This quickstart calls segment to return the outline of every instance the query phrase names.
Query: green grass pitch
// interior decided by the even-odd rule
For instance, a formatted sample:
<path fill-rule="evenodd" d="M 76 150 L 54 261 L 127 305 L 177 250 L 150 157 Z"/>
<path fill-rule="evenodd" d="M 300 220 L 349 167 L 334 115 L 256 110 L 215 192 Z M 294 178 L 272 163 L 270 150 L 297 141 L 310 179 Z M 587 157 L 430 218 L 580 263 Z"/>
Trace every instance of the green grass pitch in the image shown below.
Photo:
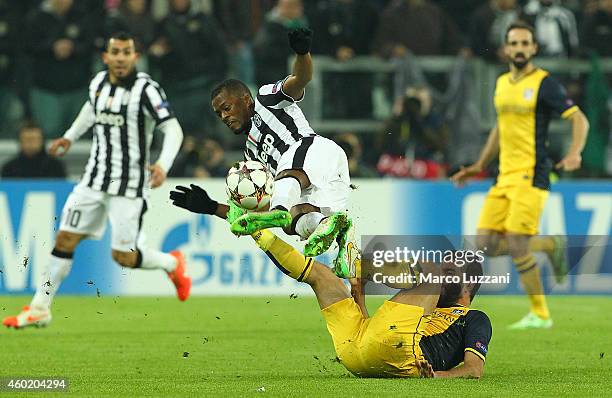
<path fill-rule="evenodd" d="M 481 380 L 436 380 L 360 379 L 353 377 L 336 361 L 332 345 L 314 298 L 265 297 L 195 297 L 183 304 L 172 298 L 78 297 L 59 297 L 55 302 L 53 323 L 47 329 L 0 330 L 0 377 L 19 376 L 65 376 L 71 381 L 69 395 L 98 397 L 107 396 L 129 397 L 140 396 L 334 396 L 488 397 L 537 396 L 611 396 L 612 385 L 612 297 L 551 297 L 549 301 L 555 324 L 552 330 L 516 332 L 506 331 L 506 325 L 524 315 L 528 306 L 526 297 L 479 297 L 473 306 L 488 312 L 493 324 L 493 335 L 484 376 Z M 30 298 L 2 296 L 0 300 L 0 317 L 11 315 Z M 381 298 L 369 298 L 371 311 L 381 303 Z M 38 392 L 13 394 L 19 397 L 42 395 Z M 0 398 L 12 394 L 0 391 Z"/>

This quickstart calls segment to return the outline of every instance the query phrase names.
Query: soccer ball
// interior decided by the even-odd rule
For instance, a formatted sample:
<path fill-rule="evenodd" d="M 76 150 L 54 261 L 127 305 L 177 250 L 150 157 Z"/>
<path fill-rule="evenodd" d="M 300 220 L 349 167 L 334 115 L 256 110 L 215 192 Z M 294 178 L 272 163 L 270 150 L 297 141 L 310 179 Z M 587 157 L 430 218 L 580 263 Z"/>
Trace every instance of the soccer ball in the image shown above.
<path fill-rule="evenodd" d="M 226 180 L 226 191 L 229 199 L 237 205 L 244 209 L 251 210 L 260 210 L 269 204 L 273 189 L 273 177 L 264 164 L 257 161 L 249 160 L 235 163 L 229 171 Z"/>

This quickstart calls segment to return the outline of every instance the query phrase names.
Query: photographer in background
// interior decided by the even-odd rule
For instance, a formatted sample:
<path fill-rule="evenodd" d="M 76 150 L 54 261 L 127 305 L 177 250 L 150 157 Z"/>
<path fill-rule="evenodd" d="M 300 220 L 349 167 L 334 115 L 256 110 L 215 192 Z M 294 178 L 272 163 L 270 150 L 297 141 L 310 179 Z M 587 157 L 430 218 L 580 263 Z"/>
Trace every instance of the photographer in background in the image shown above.
<path fill-rule="evenodd" d="M 384 129 L 379 135 L 376 143 L 377 153 L 381 154 L 377 163 L 378 172 L 387 176 L 424 179 L 436 179 L 444 176 L 444 169 L 443 165 L 448 137 L 446 128 L 440 115 L 432 109 L 432 95 L 427 87 L 408 87 L 402 106 L 398 113 L 390 118 L 386 123 Z"/>
<path fill-rule="evenodd" d="M 66 173 L 64 165 L 60 160 L 50 157 L 46 152 L 44 145 L 44 139 L 42 130 L 36 123 L 29 121 L 25 121 L 21 126 L 18 133 L 19 146 L 20 150 L 18 155 L 14 158 L 10 160 L 2 167 L 1 176 L 3 178 L 66 178 Z"/>

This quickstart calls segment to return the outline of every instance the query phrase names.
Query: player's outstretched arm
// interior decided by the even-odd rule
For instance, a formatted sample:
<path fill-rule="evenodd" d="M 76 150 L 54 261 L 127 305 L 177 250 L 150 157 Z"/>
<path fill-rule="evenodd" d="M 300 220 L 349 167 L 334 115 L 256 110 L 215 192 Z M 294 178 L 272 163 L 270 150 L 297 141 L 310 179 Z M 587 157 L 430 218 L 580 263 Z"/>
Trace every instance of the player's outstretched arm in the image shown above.
<path fill-rule="evenodd" d="M 289 43 L 291 47 L 297 55 L 293 65 L 292 75 L 285 80 L 282 88 L 284 93 L 297 100 L 302 97 L 305 88 L 312 78 L 313 70 L 313 63 L 310 54 L 310 50 L 312 42 L 312 30 L 305 28 L 289 31 Z"/>
<path fill-rule="evenodd" d="M 573 171 L 579 169 L 581 166 L 581 154 L 586 142 L 589 126 L 588 120 L 582 111 L 578 110 L 571 116 L 567 119 L 572 122 L 572 142 L 566 156 L 555 166 L 558 170 L 562 168 L 565 171 Z"/>
<path fill-rule="evenodd" d="M 438 371 L 434 372 L 434 378 L 472 378 L 479 379 L 483 374 L 485 361 L 472 352 L 466 351 L 464 355 L 464 363 L 454 368 L 447 371 Z"/>
<path fill-rule="evenodd" d="M 170 199 L 173 205 L 195 213 L 202 214 L 215 215 L 220 218 L 226 219 L 229 206 L 220 203 L 212 199 L 204 189 L 194 184 L 190 184 L 190 187 L 178 186 L 175 187 L 176 190 L 170 192 Z"/>
<path fill-rule="evenodd" d="M 499 153 L 499 134 L 497 124 L 491 130 L 486 143 L 481 152 L 478 161 L 471 165 L 466 167 L 461 167 L 460 171 L 451 176 L 449 180 L 458 185 L 464 185 L 468 178 L 481 172 Z"/>
<path fill-rule="evenodd" d="M 57 139 L 52 142 L 49 148 L 49 154 L 52 156 L 64 156 L 69 151 L 71 144 L 77 140 L 91 128 L 95 122 L 95 113 L 93 107 L 89 101 L 86 101 L 70 128 L 65 133 L 62 137 Z"/>

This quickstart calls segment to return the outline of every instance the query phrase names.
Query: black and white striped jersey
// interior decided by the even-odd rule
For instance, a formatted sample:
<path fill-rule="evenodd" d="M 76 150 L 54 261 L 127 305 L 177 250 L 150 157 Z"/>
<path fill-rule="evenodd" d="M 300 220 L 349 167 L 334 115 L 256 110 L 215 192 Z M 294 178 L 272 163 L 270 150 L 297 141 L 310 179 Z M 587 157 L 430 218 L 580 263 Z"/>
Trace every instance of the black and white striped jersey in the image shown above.
<path fill-rule="evenodd" d="M 109 194 L 130 197 L 142 197 L 148 188 L 149 174 L 148 167 L 153 131 L 156 126 L 175 117 L 162 88 L 147 73 L 136 73 L 126 85 L 112 85 L 107 72 L 103 71 L 97 74 L 90 82 L 88 103 L 83 108 L 79 117 L 85 116 L 88 123 L 83 123 L 81 128 L 93 128 L 93 143 L 84 174 L 79 184 Z M 76 131 L 77 136 L 84 132 Z M 70 129 L 65 135 L 71 134 Z M 76 122 L 71 129 L 75 128 Z"/>
<path fill-rule="evenodd" d="M 276 174 L 277 166 L 280 159 L 290 146 L 305 137 L 316 135 L 306 119 L 302 111 L 297 104 L 301 99 L 295 100 L 282 91 L 283 79 L 275 83 L 261 86 L 255 99 L 255 113 L 251 119 L 251 127 L 247 135 L 246 147 L 244 152 L 245 160 L 257 160 L 267 165 L 272 174 Z"/>

